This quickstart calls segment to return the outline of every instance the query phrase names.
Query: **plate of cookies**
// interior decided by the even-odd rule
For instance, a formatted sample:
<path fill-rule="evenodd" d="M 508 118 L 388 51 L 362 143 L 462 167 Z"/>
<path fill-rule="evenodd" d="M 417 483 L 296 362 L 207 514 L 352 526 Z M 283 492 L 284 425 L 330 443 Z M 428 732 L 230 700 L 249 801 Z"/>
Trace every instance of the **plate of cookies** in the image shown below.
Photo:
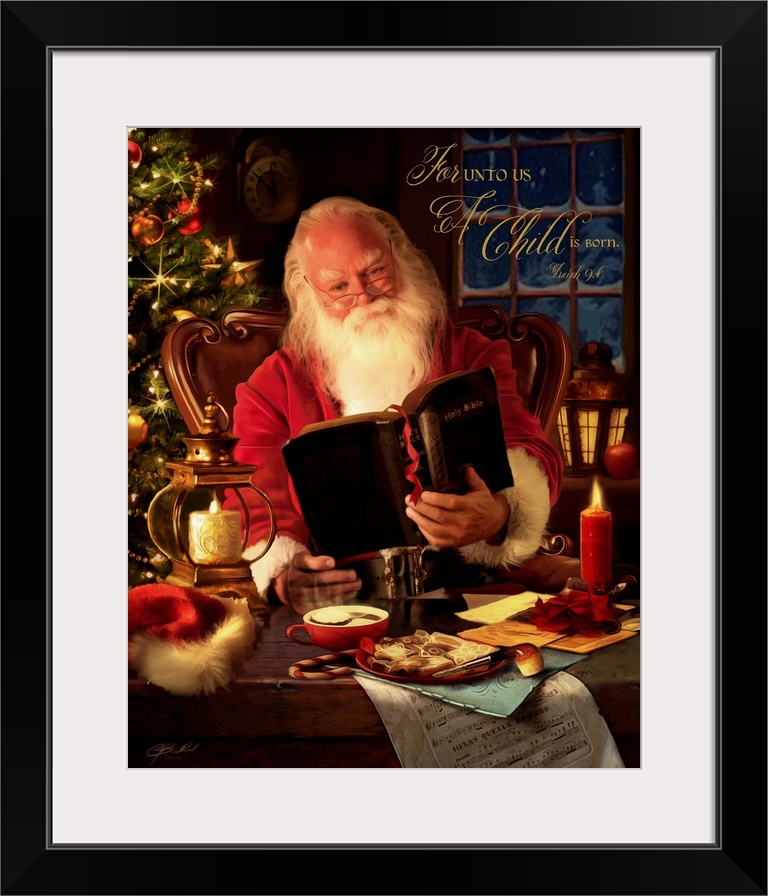
<path fill-rule="evenodd" d="M 465 640 L 459 637 L 438 632 L 428 633 L 422 630 L 418 630 L 412 634 L 398 637 L 384 637 L 375 642 L 368 638 L 361 639 L 360 648 L 355 656 L 356 665 L 363 670 L 384 679 L 402 682 L 458 683 L 488 675 L 501 669 L 513 655 L 506 649 Z"/>

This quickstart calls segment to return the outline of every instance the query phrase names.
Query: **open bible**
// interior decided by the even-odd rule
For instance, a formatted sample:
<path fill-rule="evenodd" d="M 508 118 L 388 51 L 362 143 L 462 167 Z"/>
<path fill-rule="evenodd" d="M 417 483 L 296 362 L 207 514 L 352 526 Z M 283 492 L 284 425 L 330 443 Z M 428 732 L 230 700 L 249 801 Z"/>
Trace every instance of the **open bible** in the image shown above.
<path fill-rule="evenodd" d="M 464 468 L 471 464 L 493 493 L 514 485 L 506 449 L 494 369 L 487 367 L 471 371 L 461 371 L 433 380 L 411 391 L 401 402 L 386 409 L 310 424 L 281 449 L 317 552 L 343 558 L 395 546 L 426 545 L 426 540 L 405 513 L 405 496 L 411 492 L 415 500 L 424 488 L 451 494 L 464 492 Z"/>

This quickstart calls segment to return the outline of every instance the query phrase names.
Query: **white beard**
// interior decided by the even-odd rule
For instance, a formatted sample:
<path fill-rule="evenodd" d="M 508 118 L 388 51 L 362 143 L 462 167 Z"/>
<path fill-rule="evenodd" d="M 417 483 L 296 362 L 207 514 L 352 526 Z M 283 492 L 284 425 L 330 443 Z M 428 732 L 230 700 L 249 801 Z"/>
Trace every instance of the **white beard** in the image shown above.
<path fill-rule="evenodd" d="M 341 404 L 343 415 L 348 415 L 385 409 L 391 404 L 400 404 L 410 390 L 426 380 L 431 364 L 431 323 L 419 308 L 419 304 L 395 299 L 381 298 L 369 304 L 354 308 L 342 321 L 324 315 L 318 321 L 317 345 L 325 358 L 329 375 L 328 387 Z"/>

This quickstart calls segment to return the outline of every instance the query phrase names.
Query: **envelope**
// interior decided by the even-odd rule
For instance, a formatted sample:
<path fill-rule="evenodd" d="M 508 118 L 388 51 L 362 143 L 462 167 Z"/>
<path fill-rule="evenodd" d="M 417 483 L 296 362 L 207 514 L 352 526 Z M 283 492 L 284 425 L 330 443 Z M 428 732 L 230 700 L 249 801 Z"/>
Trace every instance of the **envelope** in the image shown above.
<path fill-rule="evenodd" d="M 515 615 L 533 607 L 539 597 L 545 600 L 552 596 L 540 594 L 530 591 L 526 591 L 519 594 L 501 597 L 494 595 L 494 599 L 491 603 L 487 602 L 488 595 L 482 594 L 462 594 L 468 605 L 467 611 L 456 612 L 457 616 L 468 621 L 484 624 L 490 624 L 504 621 Z"/>
<path fill-rule="evenodd" d="M 566 635 L 560 632 L 548 632 L 540 630 L 535 625 L 514 617 L 533 607 L 540 596 L 544 601 L 553 596 L 528 591 L 520 594 L 502 597 L 491 603 L 484 602 L 487 595 L 464 594 L 469 609 L 455 613 L 458 617 L 474 622 L 485 623 L 478 627 L 457 632 L 463 638 L 497 646 L 513 646 L 523 643 L 530 643 L 538 647 L 546 646 L 550 648 L 580 654 L 586 654 L 637 635 L 640 627 L 638 617 L 622 620 L 622 628 L 619 632 L 603 635 L 597 638 L 578 634 Z M 615 604 L 616 609 L 628 613 L 637 609 L 632 605 Z M 473 601 L 475 597 L 484 600 Z"/>

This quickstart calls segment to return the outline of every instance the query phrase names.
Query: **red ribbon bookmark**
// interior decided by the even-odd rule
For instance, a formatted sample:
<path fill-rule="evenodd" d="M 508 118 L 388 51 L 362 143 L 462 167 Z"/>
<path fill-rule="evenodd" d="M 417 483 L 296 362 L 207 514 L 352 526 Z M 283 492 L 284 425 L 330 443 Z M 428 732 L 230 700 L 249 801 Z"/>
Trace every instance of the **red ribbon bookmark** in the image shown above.
<path fill-rule="evenodd" d="M 422 490 L 422 486 L 416 474 L 419 464 L 420 457 L 418 452 L 414 447 L 411 441 L 412 426 L 405 410 L 399 405 L 393 404 L 388 407 L 397 411 L 403 418 L 405 422 L 403 432 L 407 452 L 412 462 L 406 467 L 405 478 L 413 484 L 413 490 L 411 494 L 411 499 L 414 504 L 419 501 Z"/>

